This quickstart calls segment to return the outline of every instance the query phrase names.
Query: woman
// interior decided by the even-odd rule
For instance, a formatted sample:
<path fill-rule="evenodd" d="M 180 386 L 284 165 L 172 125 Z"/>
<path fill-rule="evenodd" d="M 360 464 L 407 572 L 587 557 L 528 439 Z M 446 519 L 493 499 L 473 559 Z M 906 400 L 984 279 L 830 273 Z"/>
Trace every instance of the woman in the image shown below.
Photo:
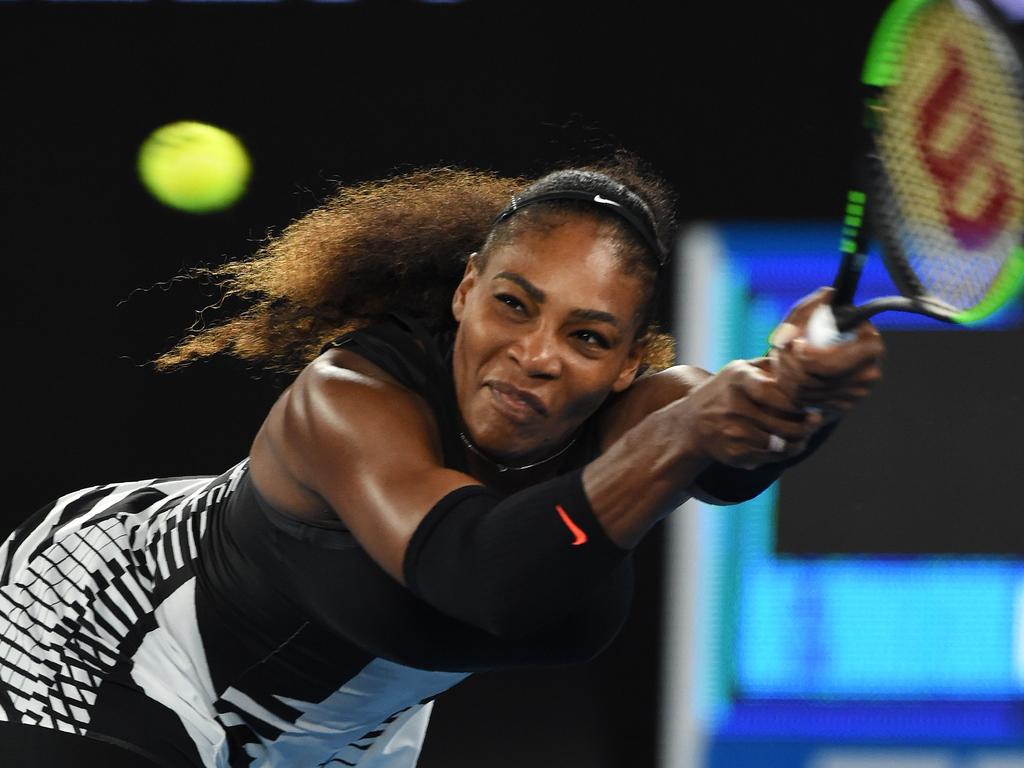
<path fill-rule="evenodd" d="M 362 768 L 414 766 L 434 697 L 477 670 L 586 661 L 602 651 L 624 623 L 631 594 L 631 550 L 657 521 L 691 495 L 730 503 L 756 494 L 822 439 L 821 425 L 862 398 L 879 374 L 880 340 L 869 324 L 859 329 L 857 341 L 836 350 L 809 350 L 795 337 L 824 290 L 797 306 L 778 333 L 772 358 L 731 363 L 715 376 L 687 367 L 665 367 L 666 347 L 650 322 L 671 231 L 671 202 L 658 179 L 621 160 L 604 167 L 556 172 L 528 185 L 473 172 L 437 171 L 356 187 L 291 226 L 255 258 L 218 269 L 229 292 L 258 298 L 253 308 L 219 327 L 200 332 L 157 361 L 164 368 L 223 351 L 299 374 L 270 410 L 245 459 L 220 476 L 112 484 L 70 493 L 39 511 L 0 548 L 4 612 L 3 719 L 117 744 L 160 766 L 358 765 Z M 64 755 L 58 738 L 34 744 Z"/>

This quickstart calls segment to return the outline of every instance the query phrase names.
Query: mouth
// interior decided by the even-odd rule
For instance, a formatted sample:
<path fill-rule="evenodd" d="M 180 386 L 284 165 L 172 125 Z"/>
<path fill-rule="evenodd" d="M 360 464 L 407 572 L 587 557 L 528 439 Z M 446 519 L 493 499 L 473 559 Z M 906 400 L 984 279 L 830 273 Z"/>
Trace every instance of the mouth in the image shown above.
<path fill-rule="evenodd" d="M 519 389 L 506 382 L 498 381 L 491 381 L 487 383 L 491 393 L 492 400 L 499 409 L 514 420 L 520 422 L 534 419 L 538 416 L 544 417 L 548 414 L 548 410 L 542 399 L 527 391 Z"/>

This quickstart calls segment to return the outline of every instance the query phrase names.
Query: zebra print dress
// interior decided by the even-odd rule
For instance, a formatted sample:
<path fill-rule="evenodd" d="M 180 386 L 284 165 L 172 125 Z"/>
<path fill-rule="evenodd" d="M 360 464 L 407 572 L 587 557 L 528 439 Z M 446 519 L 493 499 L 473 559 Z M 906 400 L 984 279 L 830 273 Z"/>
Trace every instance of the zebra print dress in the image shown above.
<path fill-rule="evenodd" d="M 262 642 L 250 652 L 257 664 L 227 685 L 214 682 L 225 670 L 210 669 L 219 660 L 208 652 L 209 634 L 223 623 L 203 618 L 220 607 L 204 604 L 203 572 L 195 566 L 214 525 L 246 476 L 247 459 L 219 477 L 174 478 L 96 486 L 65 495 L 42 509 L 9 537 L 0 549 L 0 718 L 93 736 L 127 746 L 160 764 L 178 766 L 359 766 L 363 768 L 402 768 L 416 764 L 434 695 L 465 678 L 466 673 L 424 671 L 360 653 L 340 685 L 324 697 L 324 685 L 310 684 L 307 699 L 294 689 L 291 696 L 275 695 L 274 682 L 288 669 L 274 668 L 274 650 L 287 665 L 282 643 Z M 281 628 L 296 637 L 309 629 L 300 621 Z M 234 650 L 246 653 L 242 642 Z"/>

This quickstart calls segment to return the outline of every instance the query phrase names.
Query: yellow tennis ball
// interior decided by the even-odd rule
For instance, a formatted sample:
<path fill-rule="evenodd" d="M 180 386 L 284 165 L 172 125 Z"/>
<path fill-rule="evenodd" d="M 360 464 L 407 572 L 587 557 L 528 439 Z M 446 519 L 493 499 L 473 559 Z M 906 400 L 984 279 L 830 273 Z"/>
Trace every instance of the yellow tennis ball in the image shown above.
<path fill-rule="evenodd" d="M 143 143 L 139 152 L 137 166 L 140 178 L 148 190 L 164 204 L 187 212 L 202 213 L 224 209 L 238 200 L 245 191 L 251 172 L 250 159 L 242 143 L 232 134 L 213 125 L 192 121 L 180 121 L 158 128 Z"/>

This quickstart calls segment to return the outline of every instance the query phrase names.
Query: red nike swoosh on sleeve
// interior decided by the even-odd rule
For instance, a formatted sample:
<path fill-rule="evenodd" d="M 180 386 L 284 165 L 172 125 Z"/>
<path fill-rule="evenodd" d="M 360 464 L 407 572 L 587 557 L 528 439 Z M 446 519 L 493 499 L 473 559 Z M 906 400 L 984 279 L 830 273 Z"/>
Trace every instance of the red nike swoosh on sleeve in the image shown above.
<path fill-rule="evenodd" d="M 577 525 L 572 520 L 561 505 L 556 505 L 556 510 L 564 523 L 574 535 L 575 539 L 572 543 L 573 546 L 581 545 L 588 540 L 586 533 Z"/>

